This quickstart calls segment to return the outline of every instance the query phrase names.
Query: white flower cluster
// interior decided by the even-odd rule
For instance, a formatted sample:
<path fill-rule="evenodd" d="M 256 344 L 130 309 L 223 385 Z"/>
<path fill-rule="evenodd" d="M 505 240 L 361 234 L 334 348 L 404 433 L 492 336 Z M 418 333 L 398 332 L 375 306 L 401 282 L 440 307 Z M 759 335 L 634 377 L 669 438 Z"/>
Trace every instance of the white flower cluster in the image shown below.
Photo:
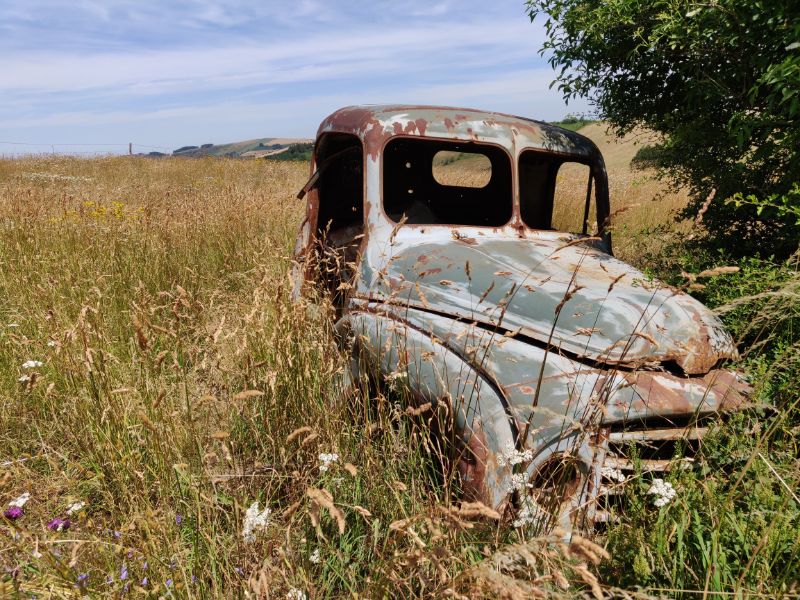
<path fill-rule="evenodd" d="M 498 458 L 498 465 L 501 467 L 510 466 L 514 466 L 518 464 L 532 460 L 533 456 L 532 451 L 527 449 L 523 451 L 519 451 L 514 447 L 512 443 L 508 443 L 503 451 Z"/>
<path fill-rule="evenodd" d="M 306 600 L 307 598 L 306 594 L 301 590 L 297 588 L 291 588 L 286 596 L 287 600 Z"/>
<path fill-rule="evenodd" d="M 29 375 L 25 374 L 18 378 L 18 382 L 22 383 L 26 383 L 30 381 L 31 379 L 31 377 Z"/>
<path fill-rule="evenodd" d="M 606 479 L 612 481 L 616 481 L 622 483 L 626 480 L 625 476 L 620 469 L 617 469 L 612 467 L 604 466 L 601 470 L 601 476 Z"/>
<path fill-rule="evenodd" d="M 319 456 L 320 465 L 319 469 L 321 473 L 327 472 L 329 469 L 331 464 L 337 462 L 339 458 L 338 454 L 334 453 L 320 453 Z"/>
<path fill-rule="evenodd" d="M 656 477 L 652 482 L 651 486 L 647 493 L 656 496 L 654 500 L 654 505 L 659 508 L 665 506 L 670 503 L 677 493 L 672 484 Z"/>
<path fill-rule="evenodd" d="M 548 514 L 538 504 L 532 497 L 527 495 L 522 498 L 520 510 L 518 512 L 516 516 L 517 518 L 511 524 L 516 528 L 521 528 L 548 517 Z"/>
<path fill-rule="evenodd" d="M 31 495 L 29 492 L 25 492 L 17 498 L 11 501 L 9 504 L 10 507 L 14 507 L 23 508 L 26 503 L 30 500 Z"/>
<path fill-rule="evenodd" d="M 533 486 L 528 480 L 527 474 L 523 473 L 519 473 L 515 474 L 512 474 L 508 486 L 509 488 L 509 492 L 522 491 L 528 489 L 533 488 Z"/>
<path fill-rule="evenodd" d="M 28 360 L 23 363 L 22 366 L 23 369 L 29 369 L 38 368 L 43 366 L 43 362 L 42 361 L 34 360 Z"/>
<path fill-rule="evenodd" d="M 86 502 L 80 501 L 72 504 L 67 508 L 66 512 L 69 516 L 80 511 L 86 506 Z"/>
<path fill-rule="evenodd" d="M 310 558 L 310 562 L 313 564 L 319 564 L 321 561 L 321 557 L 319 548 L 317 548 L 311 553 Z"/>
<path fill-rule="evenodd" d="M 259 512 L 259 502 L 255 501 L 246 511 L 243 526 L 243 537 L 246 542 L 252 542 L 256 540 L 255 532 L 266 528 L 269 522 L 271 511 L 268 507 Z"/>

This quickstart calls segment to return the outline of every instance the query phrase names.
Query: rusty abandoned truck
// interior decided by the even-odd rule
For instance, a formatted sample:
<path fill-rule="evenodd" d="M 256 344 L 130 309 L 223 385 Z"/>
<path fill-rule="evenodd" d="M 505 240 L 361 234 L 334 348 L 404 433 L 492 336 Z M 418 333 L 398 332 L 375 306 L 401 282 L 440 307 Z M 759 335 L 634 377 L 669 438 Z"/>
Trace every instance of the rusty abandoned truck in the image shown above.
<path fill-rule="evenodd" d="M 296 270 L 302 280 L 322 282 L 331 290 L 341 342 L 352 355 L 352 377 L 400 378 L 418 404 L 446 405 L 463 452 L 457 466 L 464 493 L 524 524 L 544 519 L 567 530 L 587 530 L 612 519 L 621 484 L 634 476 L 653 477 L 682 461 L 690 461 L 711 420 L 747 405 L 748 384 L 722 365 L 738 352 L 716 316 L 689 295 L 652 279 L 612 255 L 607 174 L 600 151 L 587 137 L 548 124 L 498 113 L 438 107 L 402 106 L 345 107 L 323 120 L 315 141 L 310 180 L 299 195 L 308 207 L 295 248 Z M 323 268 L 320 252 L 335 256 L 338 269 Z"/>

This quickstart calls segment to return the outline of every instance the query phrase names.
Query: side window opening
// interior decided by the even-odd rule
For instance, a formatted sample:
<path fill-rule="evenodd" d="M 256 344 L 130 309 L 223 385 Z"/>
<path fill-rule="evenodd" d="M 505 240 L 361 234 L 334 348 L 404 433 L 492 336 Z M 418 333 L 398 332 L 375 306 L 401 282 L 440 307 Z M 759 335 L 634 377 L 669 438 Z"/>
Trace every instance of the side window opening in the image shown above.
<path fill-rule="evenodd" d="M 500 227 L 510 221 L 513 208 L 511 166 L 507 153 L 501 148 L 484 144 L 409 138 L 395 138 L 388 143 L 383 152 L 383 203 L 385 212 L 393 221 L 398 222 L 405 218 L 408 224 L 435 224 Z"/>
<path fill-rule="evenodd" d="M 325 233 L 329 236 L 334 235 L 341 239 L 363 232 L 363 152 L 361 142 L 356 136 L 345 134 L 329 134 L 321 138 L 315 156 L 316 165 L 320 171 L 319 180 L 316 186 L 319 202 L 319 210 L 317 228 L 320 235 Z"/>
<path fill-rule="evenodd" d="M 316 235 L 318 242 L 320 277 L 331 294 L 334 305 L 341 308 L 346 300 L 348 286 L 343 284 L 351 284 L 357 265 L 359 248 L 364 231 L 363 186 L 363 147 L 358 137 L 347 134 L 327 134 L 320 139 L 315 154 L 315 162 L 320 176 L 316 184 L 319 206 Z"/>
<path fill-rule="evenodd" d="M 520 156 L 519 169 L 520 203 L 521 218 L 526 225 L 534 229 L 551 230 L 574 233 L 593 234 L 597 229 L 595 189 L 590 166 L 563 156 L 556 156 L 534 151 L 525 151 Z"/>

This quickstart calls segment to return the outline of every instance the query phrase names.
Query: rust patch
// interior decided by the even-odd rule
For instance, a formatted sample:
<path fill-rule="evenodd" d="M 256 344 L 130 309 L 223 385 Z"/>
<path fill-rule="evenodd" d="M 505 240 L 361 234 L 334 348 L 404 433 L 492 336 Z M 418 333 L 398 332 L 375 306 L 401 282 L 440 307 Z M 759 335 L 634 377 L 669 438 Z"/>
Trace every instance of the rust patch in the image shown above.
<path fill-rule="evenodd" d="M 458 469 L 461 479 L 463 489 L 468 498 L 481 502 L 488 506 L 492 505 L 492 496 L 486 484 L 486 476 L 489 459 L 489 452 L 484 432 L 478 425 L 472 433 L 468 442 L 462 452 L 458 464 Z"/>

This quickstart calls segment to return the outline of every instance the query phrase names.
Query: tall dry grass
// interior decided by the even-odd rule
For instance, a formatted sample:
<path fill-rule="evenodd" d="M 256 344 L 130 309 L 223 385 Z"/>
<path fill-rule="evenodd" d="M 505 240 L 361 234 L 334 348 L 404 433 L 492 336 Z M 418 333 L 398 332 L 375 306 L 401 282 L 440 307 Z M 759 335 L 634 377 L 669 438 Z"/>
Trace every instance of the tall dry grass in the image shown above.
<path fill-rule="evenodd" d="M 336 349 L 323 298 L 313 304 L 290 302 L 289 253 L 303 206 L 293 197 L 307 176 L 305 164 L 254 161 L 109 158 L 86 160 L 53 157 L 0 161 L 0 398 L 0 498 L 4 511 L 15 498 L 30 492 L 23 514 L 0 519 L 0 596 L 330 597 L 344 596 L 515 597 L 599 589 L 587 561 L 601 553 L 590 546 L 553 546 L 512 533 L 479 511 L 460 509 L 443 489 L 424 441 L 427 431 L 404 418 L 402 407 L 377 398 L 382 410 L 365 410 L 365 398 L 342 396 L 338 384 L 344 364 Z M 86 506 L 68 515 L 68 509 L 80 501 Z"/>
<path fill-rule="evenodd" d="M 27 491 L 31 495 L 20 517 L 0 519 L 0 597 L 267 597 L 271 598 L 398 597 L 516 598 L 613 594 L 633 598 L 632 591 L 610 590 L 608 582 L 660 587 L 659 595 L 735 589 L 739 595 L 795 593 L 798 512 L 791 486 L 797 483 L 795 421 L 786 415 L 768 427 L 747 420 L 709 442 L 708 463 L 719 470 L 675 476 L 681 497 L 671 508 L 654 512 L 643 489 L 630 489 L 632 515 L 611 532 L 612 558 L 588 540 L 532 539 L 501 524 L 489 511 L 457 504 L 443 484 L 427 427 L 391 398 L 342 394 L 343 360 L 337 351 L 324 298 L 297 303 L 290 302 L 289 253 L 304 206 L 293 197 L 308 175 L 304 164 L 259 161 L 110 158 L 86 160 L 47 157 L 0 162 L 0 500 L 3 508 Z M 764 319 L 797 299 L 783 294 L 775 311 L 762 269 L 746 280 L 730 280 L 718 303 L 763 330 L 773 327 Z M 618 254 L 654 241 L 640 236 L 645 227 L 670 220 L 664 205 L 650 204 L 645 212 L 625 211 L 614 241 Z M 796 387 L 784 360 L 780 386 L 765 378 L 765 392 L 796 408 Z M 611 160 L 612 206 L 647 198 L 651 192 L 616 181 Z M 737 285 L 757 280 L 760 286 L 748 292 L 759 311 L 730 301 Z M 785 335 L 784 356 L 796 357 L 791 335 Z M 86 505 L 69 516 L 66 511 L 77 501 Z M 756 376 L 763 360 L 751 358 Z"/>

